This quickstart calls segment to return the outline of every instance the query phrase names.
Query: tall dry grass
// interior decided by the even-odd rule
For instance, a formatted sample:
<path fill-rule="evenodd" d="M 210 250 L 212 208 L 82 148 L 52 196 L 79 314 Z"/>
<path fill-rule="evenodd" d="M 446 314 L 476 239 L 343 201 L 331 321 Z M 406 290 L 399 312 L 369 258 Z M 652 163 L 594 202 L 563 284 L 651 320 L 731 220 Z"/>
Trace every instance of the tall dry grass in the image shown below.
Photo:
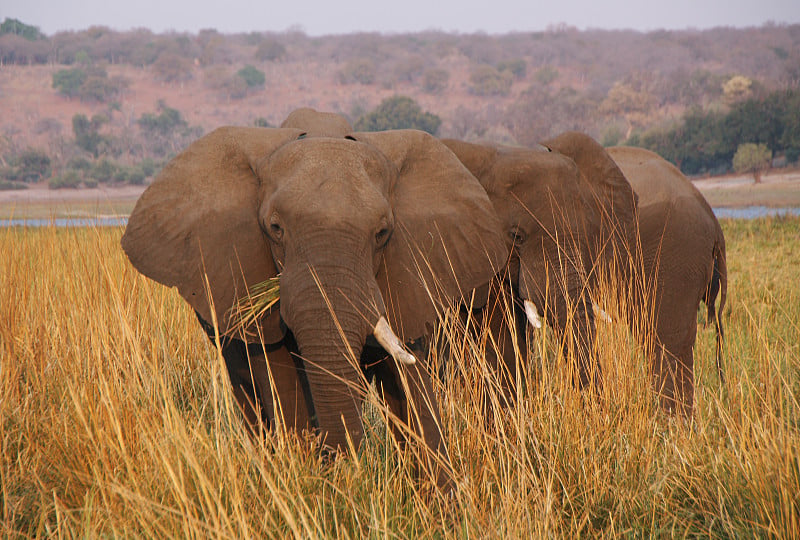
<path fill-rule="evenodd" d="M 597 348 L 606 378 L 602 396 L 594 400 L 573 390 L 567 369 L 548 328 L 536 333 L 515 408 L 490 408 L 487 422 L 481 388 L 497 386 L 481 357 L 482 342 L 451 334 L 450 373 L 439 389 L 444 429 L 457 486 L 452 496 L 438 495 L 429 476 L 416 474 L 413 452 L 400 452 L 385 428 L 379 407 L 367 405 L 367 436 L 356 457 L 324 463 L 308 439 L 277 433 L 258 440 L 247 433 L 232 399 L 222 361 L 177 293 L 142 278 L 127 262 L 119 247 L 120 229 L 0 229 L 0 531 L 5 537 L 31 536 L 376 537 L 685 536 L 800 536 L 800 301 L 795 270 L 800 267 L 800 219 L 723 223 L 728 243 L 730 307 L 727 311 L 726 384 L 722 388 L 715 372 L 713 330 L 700 331 L 696 352 L 696 412 L 692 423 L 669 419 L 657 411 L 644 360 L 623 324 L 599 324 Z"/>

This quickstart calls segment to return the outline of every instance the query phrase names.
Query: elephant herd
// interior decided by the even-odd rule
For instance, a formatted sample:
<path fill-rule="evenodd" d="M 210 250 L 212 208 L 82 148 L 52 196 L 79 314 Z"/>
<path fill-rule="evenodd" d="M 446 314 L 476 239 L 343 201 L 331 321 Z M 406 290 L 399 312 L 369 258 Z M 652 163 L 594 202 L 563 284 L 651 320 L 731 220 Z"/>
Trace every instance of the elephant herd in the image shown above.
<path fill-rule="evenodd" d="M 529 149 L 437 139 L 415 129 L 356 134 L 342 116 L 299 108 L 278 128 L 222 127 L 197 140 L 167 165 L 136 204 L 120 243 L 131 262 L 144 276 L 179 290 L 212 340 L 218 335 L 234 394 L 248 425 L 315 430 L 329 449 L 357 447 L 363 436 L 362 405 L 368 387 L 373 381 L 396 423 L 394 433 L 415 432 L 427 447 L 430 462 L 447 463 L 427 352 L 444 307 L 467 301 L 502 345 L 488 352 L 506 391 L 514 392 L 516 351 L 526 351 L 526 326 L 546 323 L 555 329 L 579 387 L 599 388 L 603 379 L 593 351 L 596 318 L 607 316 L 596 304 L 601 283 L 612 283 L 651 363 L 653 387 L 664 410 L 691 416 L 693 401 L 693 355 L 699 303 L 704 302 L 717 330 L 717 363 L 721 379 L 722 315 L 726 294 L 725 242 L 719 225 L 705 199 L 677 169 L 650 151 L 625 147 L 605 149 L 585 134 L 567 133 Z M 280 275 L 280 302 L 243 332 L 238 331 L 230 310 L 252 285 Z M 513 318 L 496 312 L 498 294 L 512 294 Z M 449 482 L 443 470 L 438 473 L 440 486 Z"/>

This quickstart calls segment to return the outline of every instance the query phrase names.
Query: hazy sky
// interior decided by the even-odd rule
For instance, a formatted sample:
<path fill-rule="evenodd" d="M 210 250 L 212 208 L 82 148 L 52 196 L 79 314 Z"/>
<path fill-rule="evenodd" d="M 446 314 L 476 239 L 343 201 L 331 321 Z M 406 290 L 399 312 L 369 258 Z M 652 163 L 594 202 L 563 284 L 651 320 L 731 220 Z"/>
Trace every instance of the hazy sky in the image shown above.
<path fill-rule="evenodd" d="M 534 31 L 547 29 L 548 25 L 564 23 L 582 30 L 587 28 L 653 30 L 658 29 L 703 29 L 718 26 L 759 26 L 768 21 L 779 23 L 800 23 L 800 0 L 661 0 L 656 2 L 624 0 L 480 0 L 402 0 L 391 2 L 375 0 L 216 0 L 1 0 L 0 19 L 14 18 L 35 26 L 49 35 L 61 30 L 85 29 L 93 25 L 103 25 L 119 30 L 143 27 L 160 33 L 168 30 L 196 32 L 205 28 L 214 28 L 224 33 L 259 31 L 283 31 L 293 27 L 311 35 L 340 34 L 362 31 L 398 33 L 431 30 L 466 33 L 480 31 L 493 34 L 514 31 Z"/>

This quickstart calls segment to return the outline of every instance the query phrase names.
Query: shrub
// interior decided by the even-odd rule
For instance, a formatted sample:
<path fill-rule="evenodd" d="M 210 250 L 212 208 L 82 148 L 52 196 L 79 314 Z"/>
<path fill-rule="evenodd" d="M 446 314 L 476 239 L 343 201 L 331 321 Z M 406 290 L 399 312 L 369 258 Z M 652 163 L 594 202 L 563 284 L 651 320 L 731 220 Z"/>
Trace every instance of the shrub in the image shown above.
<path fill-rule="evenodd" d="M 497 70 L 501 72 L 507 71 L 511 73 L 513 77 L 519 80 L 524 79 L 527 73 L 527 64 L 524 59 L 514 59 L 512 60 L 504 61 L 497 64 Z"/>
<path fill-rule="evenodd" d="M 338 79 L 341 84 L 358 84 L 369 85 L 374 83 L 376 76 L 376 68 L 374 63 L 370 60 L 361 58 L 348 61 L 338 74 Z"/>
<path fill-rule="evenodd" d="M 261 61 L 275 61 L 282 60 L 286 55 L 286 49 L 282 44 L 277 41 L 272 39 L 269 39 L 262 42 L 257 48 L 255 54 L 255 58 Z"/>
<path fill-rule="evenodd" d="M 470 85 L 469 89 L 470 93 L 480 96 L 488 96 L 507 95 L 510 91 L 513 81 L 513 74 L 509 71 L 499 71 L 495 68 L 489 65 L 481 65 L 472 71 L 470 78 Z"/>
<path fill-rule="evenodd" d="M 51 178 L 48 183 L 50 189 L 73 188 L 79 187 L 83 181 L 83 179 L 77 171 L 73 170 L 67 170 L 61 175 Z"/>
<path fill-rule="evenodd" d="M 10 181 L 11 180 L 0 179 L 0 191 L 13 190 L 27 189 L 28 185 L 20 182 Z"/>
<path fill-rule="evenodd" d="M 53 78 L 52 87 L 58 90 L 59 94 L 69 98 L 76 97 L 80 94 L 81 87 L 88 77 L 87 73 L 81 68 L 72 68 L 70 69 L 63 69 L 58 71 L 53 74 Z"/>
<path fill-rule="evenodd" d="M 559 75 L 559 71 L 555 68 L 551 66 L 545 66 L 536 71 L 535 78 L 538 83 L 546 87 L 557 79 Z"/>
<path fill-rule="evenodd" d="M 443 69 L 430 69 L 425 72 L 423 76 L 423 89 L 427 92 L 433 94 L 439 94 L 447 88 L 449 80 L 449 72 Z"/>
<path fill-rule="evenodd" d="M 51 171 L 51 161 L 48 155 L 43 151 L 32 148 L 28 148 L 13 160 L 17 170 L 17 179 L 26 182 L 36 182 L 50 175 Z"/>
<path fill-rule="evenodd" d="M 167 52 L 160 54 L 157 60 L 153 63 L 152 68 L 156 79 L 165 82 L 183 82 L 192 79 L 192 62 L 188 59 L 173 53 Z"/>
<path fill-rule="evenodd" d="M 732 164 L 735 171 L 741 173 L 752 173 L 756 184 L 760 182 L 761 173 L 769 167 L 772 156 L 772 151 L 768 148 L 766 144 L 746 143 L 740 145 L 734 155 Z"/>
<path fill-rule="evenodd" d="M 265 84 L 265 74 L 261 71 L 251 65 L 246 65 L 237 72 L 237 75 L 244 80 L 248 88 L 263 88 Z"/>
<path fill-rule="evenodd" d="M 437 116 L 428 112 L 423 112 L 420 106 L 411 98 L 404 96 L 396 96 L 386 99 L 373 111 L 363 116 L 355 123 L 354 128 L 359 131 L 380 131 L 392 129 L 419 129 L 435 135 L 441 123 L 441 119 Z"/>
<path fill-rule="evenodd" d="M 94 179 L 102 183 L 108 182 L 114 180 L 119 170 L 119 166 L 112 161 L 106 158 L 104 158 L 94 163 L 90 171 L 88 172 L 87 177 Z"/>
<path fill-rule="evenodd" d="M 159 168 L 155 161 L 150 158 L 146 158 L 139 163 L 139 167 L 146 177 L 152 177 L 156 172 Z"/>

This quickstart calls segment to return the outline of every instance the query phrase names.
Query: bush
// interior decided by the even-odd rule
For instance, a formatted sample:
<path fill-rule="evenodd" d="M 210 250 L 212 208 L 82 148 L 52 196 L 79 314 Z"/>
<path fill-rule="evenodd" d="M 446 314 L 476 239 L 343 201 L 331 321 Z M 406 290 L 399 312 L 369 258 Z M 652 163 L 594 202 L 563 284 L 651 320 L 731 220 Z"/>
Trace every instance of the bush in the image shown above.
<path fill-rule="evenodd" d="M 547 86 L 553 82 L 558 78 L 559 74 L 558 70 L 551 66 L 546 66 L 541 68 L 536 72 L 535 77 L 536 81 L 543 86 Z"/>
<path fill-rule="evenodd" d="M 61 175 L 51 178 L 48 183 L 50 189 L 73 188 L 78 188 L 84 180 L 76 170 L 67 170 Z"/>
<path fill-rule="evenodd" d="M 338 72 L 338 79 L 341 84 L 356 84 L 369 85 L 374 83 L 376 76 L 376 68 L 373 62 L 367 59 L 355 59 L 346 63 L 344 67 Z"/>
<path fill-rule="evenodd" d="M 146 158 L 139 163 L 139 167 L 146 177 L 152 177 L 156 172 L 159 168 L 155 161 L 150 158 Z"/>
<path fill-rule="evenodd" d="M 509 71 L 499 71 L 493 67 L 488 65 L 481 65 L 472 71 L 470 78 L 470 93 L 480 96 L 490 96 L 507 95 L 510 91 L 513 81 L 513 74 Z"/>
<path fill-rule="evenodd" d="M 736 172 L 743 173 L 752 173 L 756 183 L 760 182 L 761 173 L 769 167 L 772 156 L 772 151 L 768 148 L 766 144 L 744 143 L 739 146 L 733 158 L 733 167 Z"/>
<path fill-rule="evenodd" d="M 433 94 L 439 94 L 447 88 L 449 80 L 449 72 L 443 69 L 430 69 L 425 72 L 423 76 L 423 89 L 427 92 Z"/>
<path fill-rule="evenodd" d="M 403 96 L 396 96 L 386 99 L 373 111 L 363 116 L 355 123 L 354 128 L 358 131 L 380 131 L 392 129 L 419 129 L 435 135 L 441 123 L 441 119 L 437 116 L 428 112 L 423 112 L 421 108 L 413 99 Z"/>
<path fill-rule="evenodd" d="M 156 79 L 167 83 L 174 82 L 183 82 L 191 79 L 193 66 L 192 62 L 188 59 L 173 53 L 167 52 L 163 52 L 152 65 L 152 69 Z"/>
<path fill-rule="evenodd" d="M 51 171 L 51 161 L 48 155 L 43 151 L 31 148 L 28 148 L 13 160 L 17 170 L 17 179 L 26 182 L 36 182 L 50 175 Z"/>
<path fill-rule="evenodd" d="M 497 65 L 497 70 L 501 72 L 508 71 L 518 80 L 524 79 L 527 73 L 527 64 L 524 59 L 516 59 L 502 62 Z"/>
<path fill-rule="evenodd" d="M 275 61 L 282 60 L 286 55 L 286 48 L 280 43 L 273 39 L 269 39 L 262 42 L 257 48 L 255 54 L 255 58 L 261 61 Z"/>
<path fill-rule="evenodd" d="M 116 176 L 120 169 L 120 167 L 112 161 L 106 158 L 104 158 L 94 163 L 91 169 L 86 176 L 102 183 L 108 182 L 116 179 Z"/>
<path fill-rule="evenodd" d="M 58 90 L 59 94 L 69 98 L 76 97 L 80 94 L 81 87 L 88 77 L 87 73 L 81 68 L 73 68 L 69 69 L 62 69 L 53 74 L 53 78 L 52 87 Z"/>
<path fill-rule="evenodd" d="M 0 191 L 13 190 L 27 189 L 29 185 L 22 183 L 8 180 L 0 179 Z"/>
<path fill-rule="evenodd" d="M 81 171 L 85 173 L 89 171 L 92 167 L 92 162 L 87 159 L 83 157 L 74 157 L 67 162 L 66 167 L 69 169 L 73 169 Z"/>
<path fill-rule="evenodd" d="M 244 80 L 248 88 L 263 88 L 265 84 L 265 73 L 250 65 L 247 65 L 241 69 L 236 74 Z"/>

